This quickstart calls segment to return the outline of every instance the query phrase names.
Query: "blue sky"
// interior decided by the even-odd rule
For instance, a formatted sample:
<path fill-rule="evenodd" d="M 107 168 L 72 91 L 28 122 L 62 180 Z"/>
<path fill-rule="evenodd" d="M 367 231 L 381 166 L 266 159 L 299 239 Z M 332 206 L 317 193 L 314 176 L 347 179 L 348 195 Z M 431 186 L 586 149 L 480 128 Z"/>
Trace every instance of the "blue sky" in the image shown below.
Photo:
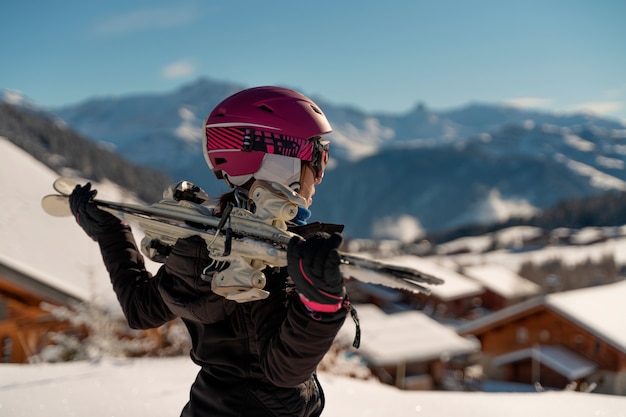
<path fill-rule="evenodd" d="M 201 76 L 250 86 L 272 84 L 289 86 L 339 104 L 349 104 L 367 111 L 406 112 L 419 102 L 435 110 L 459 107 L 470 102 L 509 103 L 563 112 L 586 110 L 626 120 L 626 0 L 391 0 L 371 2 L 362 0 L 272 1 L 153 0 L 63 1 L 2 1 L 0 17 L 0 88 L 17 90 L 44 106 L 72 104 L 93 96 L 170 91 Z"/>

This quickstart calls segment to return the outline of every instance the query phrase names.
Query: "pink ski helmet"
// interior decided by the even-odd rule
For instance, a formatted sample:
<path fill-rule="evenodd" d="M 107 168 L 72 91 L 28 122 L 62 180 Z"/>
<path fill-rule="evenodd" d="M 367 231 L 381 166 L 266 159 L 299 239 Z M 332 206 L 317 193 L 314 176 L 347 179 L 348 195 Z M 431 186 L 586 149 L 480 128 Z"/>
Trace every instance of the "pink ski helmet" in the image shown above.
<path fill-rule="evenodd" d="M 286 88 L 270 86 L 264 86 L 243 90 L 223 100 L 208 116 L 203 125 L 203 149 L 205 160 L 218 179 L 224 179 L 233 186 L 242 185 L 254 177 L 261 176 L 270 177 L 256 179 L 268 179 L 286 184 L 295 175 L 299 176 L 301 161 L 305 161 L 313 168 L 317 181 L 321 181 L 324 166 L 328 158 L 328 141 L 321 138 L 323 134 L 331 133 L 332 129 L 326 117 L 313 101 L 300 93 Z"/>

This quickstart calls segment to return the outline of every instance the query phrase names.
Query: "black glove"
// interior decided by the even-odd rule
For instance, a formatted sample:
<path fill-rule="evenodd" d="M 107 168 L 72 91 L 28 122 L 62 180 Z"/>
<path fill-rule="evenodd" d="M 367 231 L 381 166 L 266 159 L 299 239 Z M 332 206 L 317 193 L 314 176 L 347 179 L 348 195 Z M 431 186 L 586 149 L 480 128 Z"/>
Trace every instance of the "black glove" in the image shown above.
<path fill-rule="evenodd" d="M 97 193 L 97 190 L 91 190 L 91 183 L 87 183 L 85 186 L 77 185 L 69 197 L 70 208 L 77 222 L 90 237 L 95 241 L 102 234 L 122 228 L 122 223 L 118 218 L 111 214 L 98 208 L 93 200 Z"/>
<path fill-rule="evenodd" d="M 309 310 L 322 313 L 332 313 L 338 311 L 342 306 L 346 294 L 343 279 L 339 269 L 340 259 L 338 250 L 343 240 L 342 236 L 336 232 L 332 235 L 321 232 L 313 235 L 304 240 L 297 236 L 291 239 L 288 246 L 287 253 L 288 264 L 287 269 L 294 283 L 301 300 Z"/>

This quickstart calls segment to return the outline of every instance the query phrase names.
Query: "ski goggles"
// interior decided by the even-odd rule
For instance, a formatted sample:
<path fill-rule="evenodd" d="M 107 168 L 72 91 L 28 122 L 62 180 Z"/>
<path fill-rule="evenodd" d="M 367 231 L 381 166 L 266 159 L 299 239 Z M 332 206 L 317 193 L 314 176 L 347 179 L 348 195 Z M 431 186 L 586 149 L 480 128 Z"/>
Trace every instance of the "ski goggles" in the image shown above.
<path fill-rule="evenodd" d="M 315 184 L 321 183 L 323 178 L 325 169 L 328 162 L 329 156 L 329 149 L 330 141 L 326 140 L 321 137 L 315 137 L 310 139 L 313 145 L 311 161 L 304 161 L 312 168 L 315 175 Z"/>
<path fill-rule="evenodd" d="M 231 149 L 239 149 L 245 152 L 259 151 L 264 153 L 282 155 L 300 159 L 311 167 L 315 175 L 315 182 L 320 183 L 323 177 L 325 168 L 329 158 L 329 141 L 317 136 L 306 139 L 251 128 L 224 126 L 210 128 L 206 130 L 207 140 L 207 151 Z"/>

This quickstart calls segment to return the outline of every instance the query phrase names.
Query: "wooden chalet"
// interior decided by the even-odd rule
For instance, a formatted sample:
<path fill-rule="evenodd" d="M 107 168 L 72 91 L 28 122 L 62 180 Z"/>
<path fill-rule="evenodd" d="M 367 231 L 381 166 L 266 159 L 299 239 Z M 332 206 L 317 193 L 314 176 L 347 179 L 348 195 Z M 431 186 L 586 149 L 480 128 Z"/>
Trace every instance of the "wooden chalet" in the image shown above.
<path fill-rule="evenodd" d="M 0 199 L 0 323 L 0 361 L 18 363 L 40 359 L 42 350 L 49 345 L 51 332 L 60 331 L 80 340 L 90 329 L 74 328 L 68 323 L 60 322 L 42 306 L 47 305 L 68 307 L 74 311 L 78 302 L 81 308 L 95 307 L 94 312 L 115 320 L 115 333 L 112 337 L 133 342 L 145 337 L 154 340 L 154 346 L 159 350 L 167 341 L 162 337 L 164 328 L 141 332 L 131 331 L 128 327 L 114 293 L 97 244 L 90 239 L 71 217 L 61 218 L 46 214 L 39 203 L 43 196 L 54 192 L 52 186 L 58 175 L 27 153 L 4 138 L 0 137 L 0 152 L 4 158 L 0 168 L 0 184 L 6 195 L 16 197 Z M 98 189 L 99 197 L 107 200 L 136 202 L 127 193 L 108 181 L 92 184 Z M 146 259 L 146 267 L 155 271 L 160 265 Z M 136 241 L 140 241 L 143 235 L 136 227 Z"/>
<path fill-rule="evenodd" d="M 383 260 L 396 265 L 412 268 L 442 279 L 446 282 L 442 285 L 425 285 L 431 290 L 431 294 L 400 292 L 400 297 L 390 295 L 389 291 L 375 290 L 362 285 L 358 290 L 359 301 L 376 304 L 387 310 L 403 305 L 405 309 L 421 310 L 432 316 L 442 320 L 456 320 L 471 315 L 473 310 L 482 303 L 482 297 L 485 292 L 484 285 L 432 260 L 412 255 L 403 255 Z"/>
<path fill-rule="evenodd" d="M 68 289 L 63 289 L 46 284 L 46 280 L 36 276 L 35 271 L 27 271 L 25 267 L 0 256 L 0 349 L 2 363 L 24 363 L 40 351 L 48 342 L 49 332 L 68 331 L 71 327 L 69 323 L 59 321 L 51 315 L 49 311 L 42 308 L 42 303 L 59 306 L 80 303 L 83 299 L 81 295 Z M 73 329 L 77 332 L 84 332 L 84 329 Z"/>
<path fill-rule="evenodd" d="M 457 329 L 460 335 L 477 337 L 481 344 L 483 369 L 487 379 L 505 382 L 535 385 L 551 388 L 562 389 L 568 387 L 608 394 L 626 395 L 626 323 L 623 319 L 626 296 L 626 280 L 618 283 L 536 297 L 465 324 Z"/>
<path fill-rule="evenodd" d="M 440 324 L 420 311 L 405 311 L 392 314 L 387 314 L 373 304 L 361 304 L 356 306 L 362 328 L 361 345 L 357 354 L 364 359 L 369 369 L 381 382 L 408 390 L 422 390 L 441 389 L 466 390 L 475 385 L 472 371 L 477 363 L 480 347 L 476 340 L 460 336 L 451 328 Z M 339 338 L 347 345 L 351 343 L 354 336 L 354 324 L 349 320 L 340 333 Z"/>
<path fill-rule="evenodd" d="M 60 286 L 58 281 L 38 271 L 19 264 L 0 255 L 0 351 L 2 363 L 26 363 L 43 359 L 39 356 L 46 347 L 55 344 L 50 335 L 55 332 L 74 336 L 81 341 L 90 336 L 90 326 L 76 325 L 56 317 L 51 313 L 51 309 L 62 306 L 72 309 L 90 304 L 88 297 L 80 293 L 80 289 Z M 168 333 L 174 326 L 182 326 L 179 320 L 174 320 L 156 329 L 138 330 L 130 329 L 120 310 L 118 314 L 109 315 L 103 312 L 106 316 L 98 317 L 109 321 L 111 333 L 108 337 L 118 339 L 122 348 L 126 340 L 142 341 L 146 343 L 131 352 L 127 351 L 126 355 L 136 356 L 151 355 L 168 355 L 187 350 L 185 337 L 175 341 L 169 340 Z"/>
<path fill-rule="evenodd" d="M 471 278 L 481 283 L 485 287 L 485 292 L 481 296 L 482 301 L 481 306 L 490 311 L 496 311 L 516 304 L 541 294 L 541 290 L 540 286 L 525 278 L 520 276 L 513 271 L 503 266 L 494 264 L 480 264 L 464 267 L 462 270 L 463 275 Z"/>

